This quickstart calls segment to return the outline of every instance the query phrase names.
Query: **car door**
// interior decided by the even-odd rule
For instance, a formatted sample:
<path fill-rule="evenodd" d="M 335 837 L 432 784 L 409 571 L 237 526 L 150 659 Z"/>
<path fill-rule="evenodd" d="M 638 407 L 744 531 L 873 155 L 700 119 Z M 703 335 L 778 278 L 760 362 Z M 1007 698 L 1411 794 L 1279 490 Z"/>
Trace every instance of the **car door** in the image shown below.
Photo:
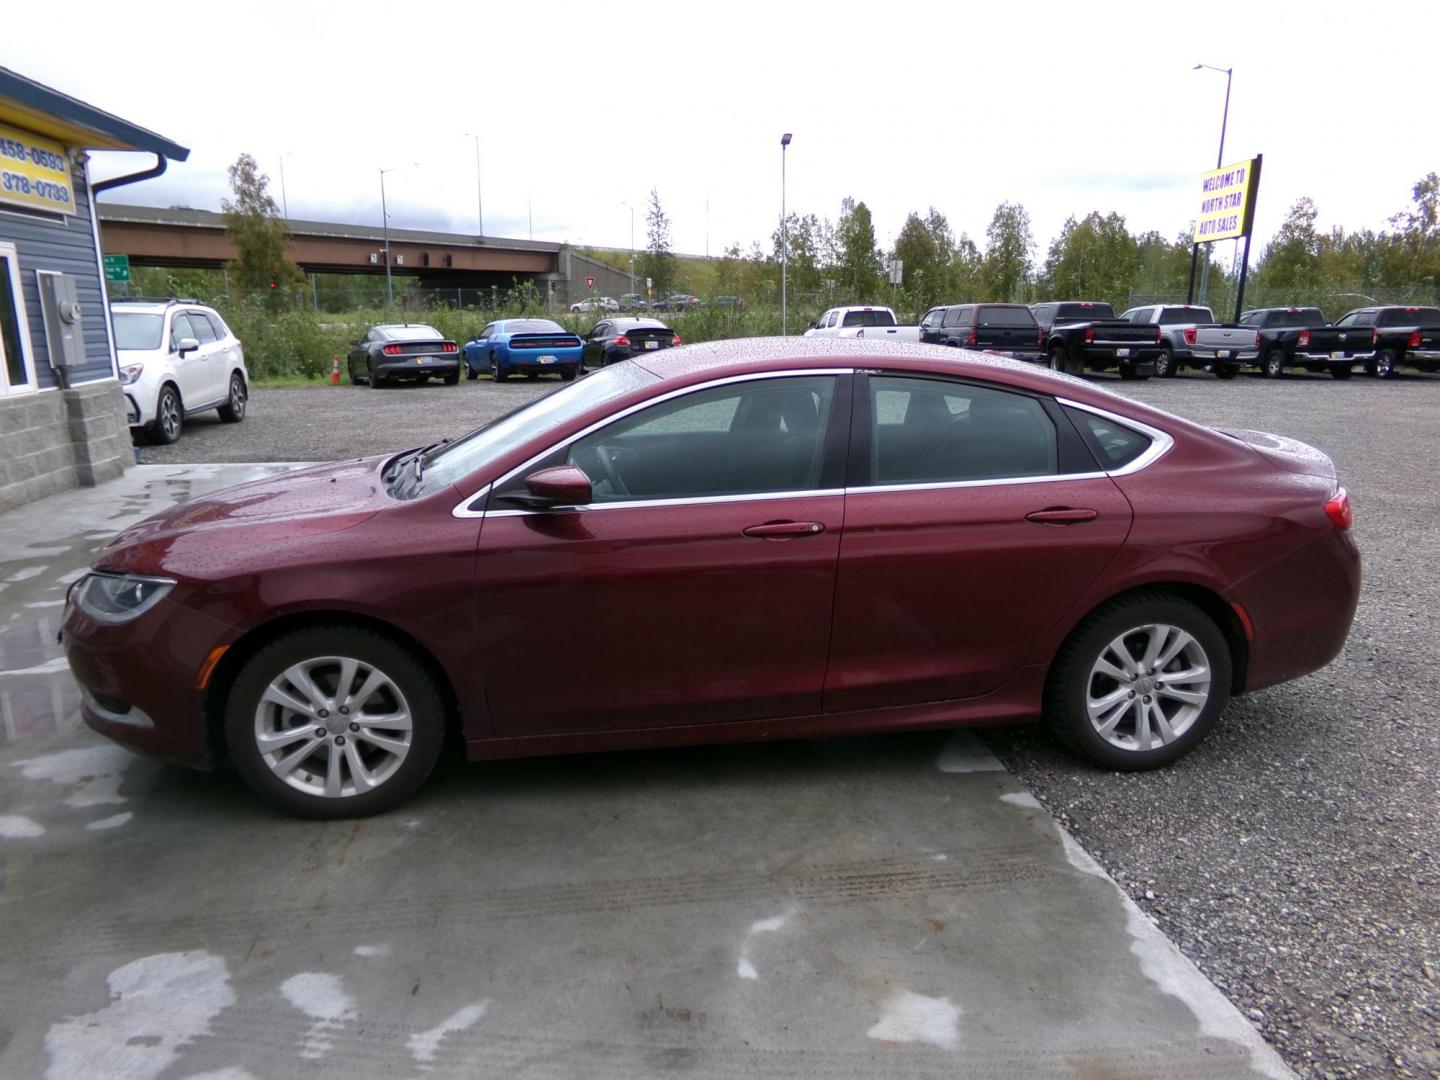
<path fill-rule="evenodd" d="M 844 445 L 848 434 L 848 374 L 802 372 L 746 377 L 679 393 L 602 425 L 536 459 L 497 484 L 484 515 L 476 562 L 477 660 L 484 673 L 486 702 L 498 733 L 511 736 L 743 721 L 819 713 L 830 633 L 835 567 L 843 518 Z M 593 498 L 586 507 L 536 512 L 506 502 L 537 468 L 566 463 L 582 468 L 593 478 Z"/>
<path fill-rule="evenodd" d="M 605 362 L 604 352 L 605 348 L 605 339 L 609 337 L 611 324 L 606 321 L 601 321 L 594 326 L 586 336 L 583 351 L 583 360 L 586 367 L 595 368 L 603 366 Z"/>
<path fill-rule="evenodd" d="M 367 347 L 370 342 L 374 340 L 374 329 L 366 333 L 361 340 L 350 347 L 347 354 L 347 364 L 352 383 L 357 377 L 362 380 L 368 377 L 368 356 Z"/>
<path fill-rule="evenodd" d="M 170 344 L 172 364 L 184 407 L 191 410 L 207 400 L 207 385 L 203 358 L 198 347 L 181 354 L 180 343 L 187 338 L 199 342 L 199 337 L 186 312 L 174 311 L 171 318 Z"/>
<path fill-rule="evenodd" d="M 191 310 L 186 313 L 192 330 L 200 346 L 196 351 L 200 361 L 199 366 L 201 397 L 186 402 L 189 407 L 212 404 L 225 396 L 228 372 L 224 362 L 225 347 L 208 318 L 203 311 Z"/>
<path fill-rule="evenodd" d="M 895 374 L 856 376 L 846 518 L 837 577 L 834 630 L 824 700 L 827 713 L 975 697 L 996 690 L 1029 661 L 1036 641 L 1068 611 L 1114 556 L 1127 535 L 1133 514 L 1116 483 L 1102 473 L 1072 425 L 1053 401 L 974 381 Z"/>
<path fill-rule="evenodd" d="M 953 345 L 962 345 L 966 338 L 970 316 L 974 309 L 971 305 L 948 308 L 943 317 L 939 339 L 940 344 Z"/>

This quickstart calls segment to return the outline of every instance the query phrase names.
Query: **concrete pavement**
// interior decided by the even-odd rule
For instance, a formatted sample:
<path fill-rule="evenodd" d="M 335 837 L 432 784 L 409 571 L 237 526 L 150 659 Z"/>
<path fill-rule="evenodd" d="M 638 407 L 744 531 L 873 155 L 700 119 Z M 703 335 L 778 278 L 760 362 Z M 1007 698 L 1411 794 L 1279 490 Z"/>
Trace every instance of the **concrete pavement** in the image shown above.
<path fill-rule="evenodd" d="M 54 642 L 65 587 L 109 534 L 171 502 L 272 471 L 278 466 L 143 466 L 100 488 L 61 494 L 0 519 L 0 1077 L 258 1080 L 329 1072 L 350 1077 L 633 1077 L 676 1073 L 698 1077 L 1276 1077 L 1290 1074 L 1244 1019 L 971 736 L 935 733 L 443 766 L 419 798 L 396 813 L 360 822 L 302 823 L 270 814 L 231 775 L 199 776 L 157 765 L 114 747 L 78 723 L 78 697 Z"/>

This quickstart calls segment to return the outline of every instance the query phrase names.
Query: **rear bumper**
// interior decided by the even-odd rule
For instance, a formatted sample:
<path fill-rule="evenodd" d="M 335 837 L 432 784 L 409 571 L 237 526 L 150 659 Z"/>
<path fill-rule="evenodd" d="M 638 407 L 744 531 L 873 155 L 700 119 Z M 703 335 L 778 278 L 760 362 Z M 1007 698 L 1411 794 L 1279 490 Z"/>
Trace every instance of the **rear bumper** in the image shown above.
<path fill-rule="evenodd" d="M 1349 366 L 1372 359 L 1374 353 L 1353 353 L 1347 356 L 1336 358 L 1328 353 L 1313 353 L 1297 351 L 1290 362 L 1296 365 L 1307 366 Z"/>
<path fill-rule="evenodd" d="M 507 368 L 533 369 L 542 370 L 573 368 L 581 363 L 581 351 L 577 349 L 570 350 L 557 350 L 549 352 L 536 351 L 532 353 L 522 352 L 512 352 L 498 357 L 500 363 Z M 549 360 L 542 360 L 542 357 L 549 357 Z"/>
<path fill-rule="evenodd" d="M 1233 363 L 1242 364 L 1253 363 L 1259 359 L 1259 349 L 1252 347 L 1245 349 L 1225 350 L 1215 349 L 1193 348 L 1183 357 L 1177 352 L 1177 358 L 1182 358 L 1193 364 Z"/>
<path fill-rule="evenodd" d="M 1413 350 L 1405 353 L 1404 362 L 1414 364 L 1422 363 L 1427 364 L 1440 363 L 1440 350 Z"/>
<path fill-rule="evenodd" d="M 425 376 L 454 374 L 459 371 L 460 361 L 459 356 L 451 358 L 425 357 L 422 364 L 419 358 L 400 358 L 391 362 L 377 363 L 374 367 L 376 374 L 385 377 Z"/>

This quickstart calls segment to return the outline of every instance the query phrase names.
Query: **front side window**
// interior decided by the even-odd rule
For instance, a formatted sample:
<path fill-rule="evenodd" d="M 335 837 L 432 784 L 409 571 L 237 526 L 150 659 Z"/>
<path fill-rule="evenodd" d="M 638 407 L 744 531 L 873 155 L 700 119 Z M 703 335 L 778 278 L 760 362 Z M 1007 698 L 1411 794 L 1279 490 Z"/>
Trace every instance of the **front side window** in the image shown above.
<path fill-rule="evenodd" d="M 868 379 L 871 423 L 869 475 L 863 482 L 867 486 L 988 480 L 1055 475 L 1058 471 L 1058 442 L 1055 427 L 1039 401 L 1026 395 L 956 382 L 894 376 L 873 376 Z"/>
<path fill-rule="evenodd" d="M 16 250 L 12 244 L 0 244 L 0 371 L 4 371 L 0 384 L 0 393 L 34 389 L 35 384 L 28 352 L 28 330 L 26 326 Z"/>
<path fill-rule="evenodd" d="M 178 313 L 173 316 L 171 327 L 171 352 L 177 351 L 181 341 L 187 338 L 199 340 L 185 313 Z"/>
<path fill-rule="evenodd" d="M 564 459 L 591 477 L 594 503 L 741 495 L 814 490 L 820 486 L 825 440 L 835 389 L 834 376 L 795 376 L 743 381 L 698 391 L 642 410 L 575 441 Z"/>

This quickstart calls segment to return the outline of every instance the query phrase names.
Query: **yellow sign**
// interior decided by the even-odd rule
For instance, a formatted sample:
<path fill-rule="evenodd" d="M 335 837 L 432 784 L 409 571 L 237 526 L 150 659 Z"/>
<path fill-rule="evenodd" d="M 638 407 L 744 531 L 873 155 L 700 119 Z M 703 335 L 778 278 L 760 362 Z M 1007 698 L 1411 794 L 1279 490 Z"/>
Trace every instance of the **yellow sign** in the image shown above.
<path fill-rule="evenodd" d="M 1245 235 L 1250 230 L 1254 195 L 1258 171 L 1254 158 L 1203 174 L 1201 180 L 1201 202 L 1194 229 L 1194 242 L 1206 243 Z"/>
<path fill-rule="evenodd" d="M 0 202 L 63 214 L 75 213 L 73 185 L 66 148 L 61 144 L 0 124 Z"/>

